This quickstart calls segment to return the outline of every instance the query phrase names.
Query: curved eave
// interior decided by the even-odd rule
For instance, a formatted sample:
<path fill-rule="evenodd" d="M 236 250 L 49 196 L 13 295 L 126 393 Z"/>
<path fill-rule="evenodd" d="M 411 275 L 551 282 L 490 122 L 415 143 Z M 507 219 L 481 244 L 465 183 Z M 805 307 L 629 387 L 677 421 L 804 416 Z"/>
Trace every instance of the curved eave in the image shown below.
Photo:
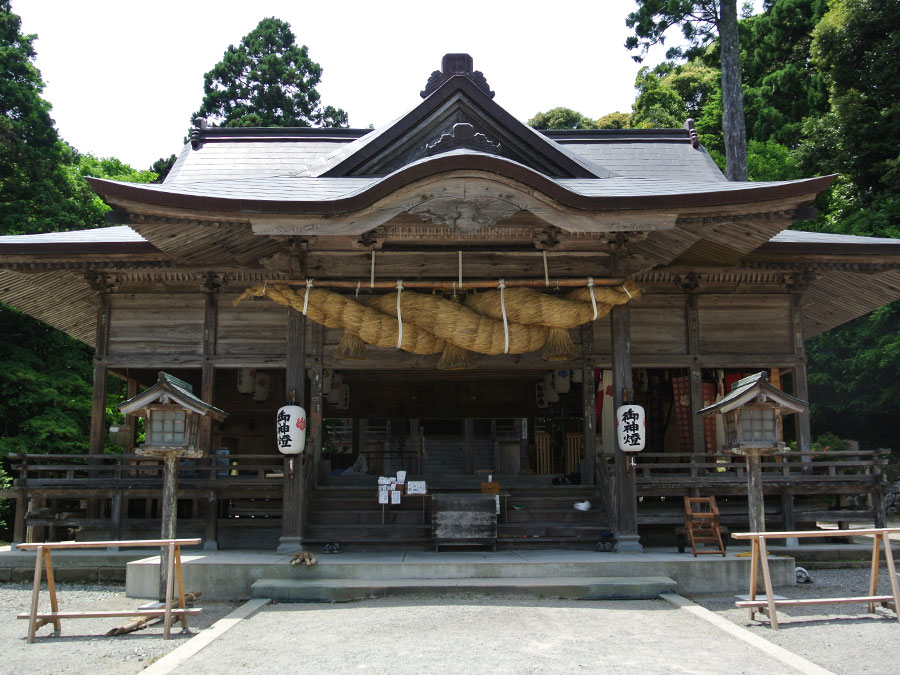
<path fill-rule="evenodd" d="M 746 183 L 733 187 L 726 183 L 710 184 L 710 189 L 693 189 L 687 192 L 656 194 L 651 191 L 641 193 L 639 180 L 624 194 L 588 195 L 580 193 L 523 165 L 486 154 L 465 153 L 441 155 L 412 164 L 375 181 L 370 185 L 341 196 L 314 200 L 262 199 L 248 195 L 232 196 L 167 189 L 165 185 L 151 186 L 88 178 L 93 190 L 110 204 L 134 203 L 195 211 L 249 214 L 293 214 L 330 216 L 351 213 L 368 207 L 391 194 L 417 181 L 448 172 L 469 170 L 495 174 L 516 181 L 527 188 L 539 192 L 563 206 L 586 211 L 710 208 L 759 203 L 788 199 L 811 200 L 830 186 L 835 177 L 829 176 L 778 183 L 760 184 Z"/>

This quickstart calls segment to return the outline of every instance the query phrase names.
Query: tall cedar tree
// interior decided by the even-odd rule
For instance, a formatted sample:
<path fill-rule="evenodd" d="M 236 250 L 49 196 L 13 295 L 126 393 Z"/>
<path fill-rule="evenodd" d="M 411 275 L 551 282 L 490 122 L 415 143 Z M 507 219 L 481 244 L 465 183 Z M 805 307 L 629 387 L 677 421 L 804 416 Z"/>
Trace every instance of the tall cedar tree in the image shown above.
<path fill-rule="evenodd" d="M 726 155 L 726 177 L 733 181 L 747 181 L 746 133 L 742 100 L 737 0 L 638 0 L 638 9 L 627 17 L 626 25 L 636 33 L 627 39 L 625 46 L 629 49 L 642 48 L 641 54 L 632 58 L 640 63 L 650 46 L 664 43 L 666 31 L 674 25 L 679 25 L 685 38 L 694 49 L 707 45 L 713 41 L 717 32 L 719 38 L 722 64 L 723 121 Z M 675 58 L 683 55 L 683 50 L 676 47 L 667 51 L 666 58 Z"/>
<path fill-rule="evenodd" d="M 201 108 L 192 116 L 191 123 L 199 117 L 224 126 L 302 127 L 317 126 L 334 127 L 347 126 L 349 120 L 345 111 L 329 106 L 322 106 L 316 86 L 321 81 L 322 67 L 308 57 L 308 47 L 297 45 L 295 36 L 288 23 L 273 17 L 263 19 L 256 28 L 244 37 L 238 46 L 230 45 L 219 62 L 204 77 L 204 96 Z"/>

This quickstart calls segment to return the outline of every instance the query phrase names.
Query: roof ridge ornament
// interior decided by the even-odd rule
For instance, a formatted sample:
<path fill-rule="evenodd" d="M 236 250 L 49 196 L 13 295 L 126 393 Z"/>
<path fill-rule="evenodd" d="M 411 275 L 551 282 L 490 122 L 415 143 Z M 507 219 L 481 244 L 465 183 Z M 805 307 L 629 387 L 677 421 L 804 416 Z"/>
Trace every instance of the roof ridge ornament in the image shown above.
<path fill-rule="evenodd" d="M 438 140 L 426 145 L 426 151 L 429 155 L 445 152 L 459 148 L 468 148 L 491 153 L 499 153 L 501 145 L 490 140 L 482 133 L 476 133 L 472 124 L 466 123 L 457 123 L 452 126 L 451 132 L 442 134 Z"/>
<path fill-rule="evenodd" d="M 208 123 L 206 119 L 198 116 L 194 121 L 194 125 L 191 130 L 190 135 L 190 139 L 191 145 L 194 150 L 199 150 L 203 142 L 203 132 L 208 128 Z"/>
<path fill-rule="evenodd" d="M 443 56 L 440 70 L 433 71 L 428 80 L 424 90 L 419 93 L 422 98 L 426 98 L 453 76 L 460 75 L 467 77 L 470 81 L 490 98 L 494 99 L 495 93 L 490 88 L 482 71 L 474 71 L 474 64 L 473 59 L 469 54 L 461 53 L 450 53 Z"/>

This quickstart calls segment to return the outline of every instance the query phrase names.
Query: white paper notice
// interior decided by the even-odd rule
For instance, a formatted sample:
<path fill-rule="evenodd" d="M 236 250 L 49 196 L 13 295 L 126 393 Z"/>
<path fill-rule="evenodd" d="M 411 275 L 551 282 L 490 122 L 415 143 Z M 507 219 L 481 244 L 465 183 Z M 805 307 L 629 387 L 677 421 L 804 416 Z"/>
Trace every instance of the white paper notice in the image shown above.
<path fill-rule="evenodd" d="M 395 491 L 391 491 L 391 504 L 401 504 L 401 492 L 397 490 L 393 490 Z"/>

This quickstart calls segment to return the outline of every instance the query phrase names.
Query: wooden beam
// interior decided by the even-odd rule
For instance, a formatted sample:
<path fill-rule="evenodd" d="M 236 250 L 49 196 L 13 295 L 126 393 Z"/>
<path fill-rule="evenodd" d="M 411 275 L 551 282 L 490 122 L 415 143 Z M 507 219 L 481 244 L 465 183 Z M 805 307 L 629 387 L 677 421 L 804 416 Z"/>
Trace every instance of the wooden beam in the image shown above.
<path fill-rule="evenodd" d="M 798 292 L 792 295 L 792 320 L 791 324 L 793 344 L 797 361 L 793 371 L 793 395 L 802 400 L 809 402 L 805 349 L 802 326 L 801 296 Z M 805 472 L 811 473 L 812 469 L 811 438 L 811 428 L 809 406 L 804 411 L 797 414 L 797 421 L 796 425 L 798 450 L 802 453 L 801 457 Z"/>
<path fill-rule="evenodd" d="M 616 528 L 617 550 L 624 551 L 642 551 L 637 528 L 637 504 L 635 474 L 629 467 L 630 458 L 617 447 L 615 451 L 617 521 Z M 630 354 L 630 308 L 627 304 L 614 307 L 610 313 L 611 334 L 613 365 L 613 394 L 614 408 L 618 408 L 625 401 L 625 392 L 631 393 L 633 389 L 633 381 Z"/>

